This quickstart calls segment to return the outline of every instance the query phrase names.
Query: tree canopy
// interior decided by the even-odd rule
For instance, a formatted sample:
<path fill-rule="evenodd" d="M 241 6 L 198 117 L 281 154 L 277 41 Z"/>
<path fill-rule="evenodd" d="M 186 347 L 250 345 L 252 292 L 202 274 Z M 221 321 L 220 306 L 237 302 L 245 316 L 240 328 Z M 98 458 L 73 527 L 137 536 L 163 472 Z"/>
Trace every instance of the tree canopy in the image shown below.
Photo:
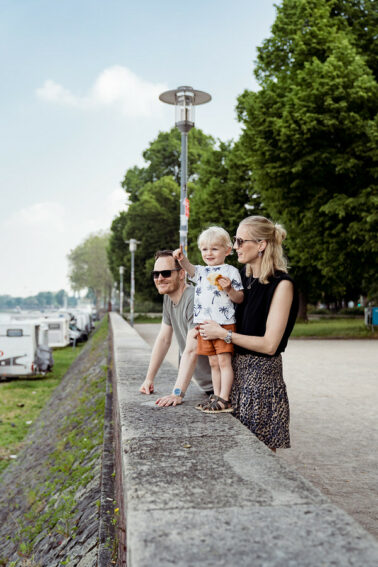
<path fill-rule="evenodd" d="M 127 171 L 121 184 L 128 195 L 130 201 L 134 202 L 138 200 L 140 191 L 146 183 L 154 182 L 166 176 L 171 176 L 180 185 L 181 135 L 177 128 L 173 128 L 167 132 L 160 132 L 155 140 L 152 141 L 149 146 L 143 153 L 143 157 L 146 163 L 146 167 L 140 167 L 134 166 Z M 212 146 L 214 142 L 211 136 L 207 136 L 199 129 L 192 129 L 188 135 L 188 178 L 190 181 L 197 172 L 200 161 L 204 151 L 208 148 Z"/>
<path fill-rule="evenodd" d="M 371 15 L 371 2 L 338 2 L 331 0 L 284 0 L 277 10 L 277 17 L 272 29 L 272 36 L 259 48 L 256 75 L 261 87 L 257 93 L 245 91 L 238 99 L 238 115 L 244 126 L 241 142 L 249 158 L 257 189 L 271 217 L 285 224 L 289 235 L 287 245 L 290 261 L 302 291 L 314 297 L 323 294 L 341 298 L 369 291 L 369 283 L 377 266 L 376 256 L 377 246 L 377 135 L 378 87 L 374 70 L 368 63 L 376 61 L 373 53 L 365 53 L 359 40 L 367 10 Z M 352 14 L 357 26 L 350 25 Z"/>
<path fill-rule="evenodd" d="M 99 232 L 90 235 L 79 245 L 68 253 L 69 267 L 69 277 L 72 289 L 75 291 L 80 291 L 87 288 L 93 291 L 96 299 L 96 306 L 100 305 L 102 299 L 110 298 L 113 280 L 108 265 L 107 256 L 106 252 L 109 240 L 109 236 L 107 233 Z"/>
<path fill-rule="evenodd" d="M 197 245 L 197 239 L 201 231 L 212 225 L 222 226 L 232 237 L 235 233 L 240 220 L 248 214 L 263 214 L 259 196 L 254 190 L 253 185 L 252 172 L 243 148 L 239 142 L 233 143 L 219 141 L 216 147 L 209 148 L 204 154 L 199 165 L 197 178 L 189 187 L 190 200 L 189 245 L 190 259 L 200 261 L 200 255 Z M 227 260 L 235 264 L 231 256 Z"/>
<path fill-rule="evenodd" d="M 127 211 L 121 213 L 113 220 L 108 250 L 109 265 L 115 281 L 119 281 L 119 268 L 122 264 L 126 269 L 125 287 L 126 291 L 130 289 L 129 278 L 131 259 L 127 240 L 133 238 L 141 242 L 135 254 L 135 278 L 137 293 L 144 298 L 157 298 L 158 296 L 150 274 L 154 261 L 154 255 L 157 250 L 167 248 L 177 248 L 179 243 L 180 162 L 181 148 L 180 132 L 175 128 L 167 132 L 160 132 L 157 137 L 143 153 L 146 163 L 146 167 L 133 167 L 126 172 L 122 185 L 128 195 L 130 204 Z M 188 179 L 194 179 L 198 174 L 199 164 L 202 156 L 214 143 L 213 139 L 197 128 L 189 132 L 188 147 Z"/>
<path fill-rule="evenodd" d="M 189 173 L 188 194 L 190 198 L 189 253 L 191 260 L 199 260 L 196 242 L 199 232 L 212 224 L 222 225 L 233 236 L 240 220 L 249 214 L 263 214 L 284 225 L 288 232 L 285 248 L 293 274 L 300 288 L 303 306 L 310 300 L 338 301 L 376 294 L 377 286 L 374 282 L 377 266 L 378 191 L 377 187 L 378 139 L 378 0 L 281 0 L 270 36 L 259 47 L 255 71 L 259 86 L 258 92 L 245 91 L 237 100 L 237 115 L 243 127 L 240 139 L 234 142 L 216 141 L 197 129 L 190 130 L 188 147 Z M 114 279 L 119 280 L 119 265 L 130 266 L 130 255 L 125 240 L 135 238 L 141 242 L 135 256 L 137 290 L 146 297 L 157 297 L 150 275 L 155 249 L 178 246 L 180 159 L 181 149 L 180 132 L 175 128 L 167 132 L 161 132 L 143 153 L 146 166 L 129 168 L 121 184 L 128 195 L 130 207 L 113 221 L 108 250 L 109 261 Z"/>
<path fill-rule="evenodd" d="M 69 307 L 70 306 L 76 306 L 76 299 L 73 297 L 69 297 L 65 290 L 62 289 L 57 292 L 40 292 L 34 296 L 30 296 L 25 298 L 19 297 L 13 297 L 9 295 L 4 295 L 0 296 L 0 310 L 12 310 L 16 308 L 27 309 L 47 309 L 60 307 L 64 307 L 65 297 L 67 297 Z"/>

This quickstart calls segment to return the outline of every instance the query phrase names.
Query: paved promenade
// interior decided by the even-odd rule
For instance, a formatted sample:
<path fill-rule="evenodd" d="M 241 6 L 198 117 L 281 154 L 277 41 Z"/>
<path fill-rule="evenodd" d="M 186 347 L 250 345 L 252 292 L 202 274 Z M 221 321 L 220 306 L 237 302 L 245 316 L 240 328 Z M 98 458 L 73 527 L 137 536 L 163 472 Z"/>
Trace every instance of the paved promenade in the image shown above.
<path fill-rule="evenodd" d="M 377 341 L 347 340 L 291 340 L 284 355 L 284 374 L 291 406 L 291 425 L 292 449 L 278 451 L 278 455 L 294 467 L 341 508 L 345 510 L 378 539 L 378 455 L 376 449 L 378 442 L 377 411 L 378 403 L 378 345 Z M 149 344 L 153 344 L 160 325 L 135 325 L 136 329 Z M 171 363 L 177 366 L 177 345 L 173 344 L 168 355 Z"/>

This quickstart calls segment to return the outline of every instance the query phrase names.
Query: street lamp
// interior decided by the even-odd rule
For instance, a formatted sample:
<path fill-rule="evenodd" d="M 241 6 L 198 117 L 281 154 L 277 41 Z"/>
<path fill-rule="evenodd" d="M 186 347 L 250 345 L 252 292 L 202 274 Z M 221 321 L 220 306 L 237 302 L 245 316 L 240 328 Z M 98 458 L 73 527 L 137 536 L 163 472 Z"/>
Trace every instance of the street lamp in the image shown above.
<path fill-rule="evenodd" d="M 123 286 L 123 281 L 124 269 L 126 269 L 122 266 L 119 267 L 120 281 L 120 314 L 122 317 L 123 313 L 123 299 L 124 295 Z"/>
<path fill-rule="evenodd" d="M 137 248 L 137 244 L 141 243 L 135 239 L 131 239 L 125 242 L 129 244 L 129 249 L 131 253 L 131 275 L 130 298 L 130 323 L 133 328 L 134 325 L 134 301 L 135 289 L 134 266 L 134 254 Z"/>
<path fill-rule="evenodd" d="M 183 251 L 187 256 L 187 239 L 189 211 L 189 201 L 187 195 L 187 139 L 188 133 L 194 125 L 194 106 L 206 103 L 211 100 L 211 95 L 203 91 L 195 90 L 191 87 L 187 86 L 181 86 L 176 89 L 163 92 L 159 97 L 161 101 L 175 106 L 176 116 L 175 124 L 181 133 L 181 181 L 180 204 L 180 243 L 183 247 Z"/>

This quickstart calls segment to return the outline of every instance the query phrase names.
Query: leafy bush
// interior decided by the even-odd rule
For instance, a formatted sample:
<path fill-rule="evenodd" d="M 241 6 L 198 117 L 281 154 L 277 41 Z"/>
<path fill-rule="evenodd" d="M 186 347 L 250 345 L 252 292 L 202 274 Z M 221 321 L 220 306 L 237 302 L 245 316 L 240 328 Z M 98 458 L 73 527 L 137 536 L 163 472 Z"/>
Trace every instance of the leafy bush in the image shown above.
<path fill-rule="evenodd" d="M 339 310 L 339 312 L 337 313 L 344 315 L 364 315 L 364 308 L 362 307 L 355 307 L 353 308 L 346 308 Z"/>
<path fill-rule="evenodd" d="M 308 314 L 326 314 L 328 315 L 333 313 L 328 309 L 324 308 L 317 308 L 317 307 L 313 305 L 309 305 L 307 310 Z"/>

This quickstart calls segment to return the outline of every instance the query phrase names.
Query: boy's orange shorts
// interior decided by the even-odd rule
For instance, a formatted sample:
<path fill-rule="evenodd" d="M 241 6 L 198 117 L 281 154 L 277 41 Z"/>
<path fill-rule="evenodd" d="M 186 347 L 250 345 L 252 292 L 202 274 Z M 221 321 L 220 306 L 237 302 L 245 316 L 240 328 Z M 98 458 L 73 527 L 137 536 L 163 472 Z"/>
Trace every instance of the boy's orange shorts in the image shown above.
<path fill-rule="evenodd" d="M 234 353 L 234 347 L 232 343 L 226 343 L 223 339 L 205 340 L 198 334 L 197 340 L 198 338 L 197 353 L 200 355 L 204 355 L 208 356 L 213 355 L 224 353 Z M 231 324 L 229 325 L 220 325 L 227 330 L 236 331 L 236 324 Z"/>

